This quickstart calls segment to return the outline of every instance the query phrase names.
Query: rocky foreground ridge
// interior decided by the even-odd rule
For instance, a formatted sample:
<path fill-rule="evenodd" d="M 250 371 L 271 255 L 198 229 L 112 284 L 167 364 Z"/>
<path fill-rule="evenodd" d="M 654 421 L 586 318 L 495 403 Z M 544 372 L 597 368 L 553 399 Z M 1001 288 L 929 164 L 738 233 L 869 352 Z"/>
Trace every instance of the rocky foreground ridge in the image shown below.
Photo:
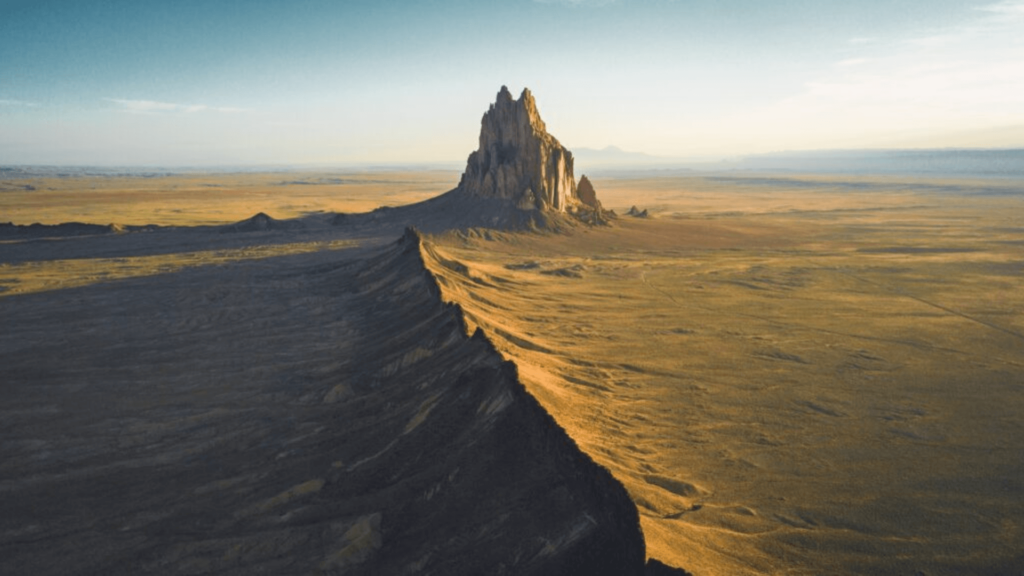
<path fill-rule="evenodd" d="M 519 382 L 515 365 L 503 359 L 481 330 L 469 336 L 460 306 L 444 302 L 431 267 L 438 266 L 420 235 L 409 229 L 398 242 L 326 261 L 314 254 L 287 256 L 273 262 L 242 262 L 6 299 L 0 308 L 19 333 L 0 336 L 0 362 L 5 366 L 6 406 L 21 416 L 8 422 L 0 455 L 0 484 L 6 493 L 0 523 L 0 574 L 479 574 L 624 576 L 660 573 L 647 566 L 637 510 L 622 485 L 585 455 Z M 200 233 L 213 242 L 226 234 L 175 231 L 180 242 Z M 130 241 L 131 235 L 83 238 L 81 242 Z M 269 233 L 288 237 L 301 231 L 274 228 Z"/>

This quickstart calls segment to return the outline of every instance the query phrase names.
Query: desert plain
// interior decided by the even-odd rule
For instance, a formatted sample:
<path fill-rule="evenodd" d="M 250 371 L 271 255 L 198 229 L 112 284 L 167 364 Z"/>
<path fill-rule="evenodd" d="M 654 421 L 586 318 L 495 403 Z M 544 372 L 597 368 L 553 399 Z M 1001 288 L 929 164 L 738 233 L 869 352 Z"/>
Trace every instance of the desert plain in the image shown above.
<path fill-rule="evenodd" d="M 696 574 L 1021 574 L 1024 565 L 1024 181 L 859 175 L 651 172 L 591 177 L 602 203 L 619 214 L 608 226 L 579 225 L 558 231 L 428 230 L 421 253 L 445 300 L 462 308 L 467 336 L 479 326 L 531 393 L 586 454 L 623 484 L 638 512 L 649 556 Z M 398 439 L 368 451 L 331 436 L 331 407 L 364 394 L 348 377 L 366 380 L 407 369 L 443 379 L 446 337 L 420 347 L 409 336 L 430 323 L 410 309 L 396 316 L 373 293 L 409 283 L 368 266 L 404 234 L 401 225 L 331 226 L 333 215 L 420 202 L 455 187 L 458 171 L 25 176 L 0 181 L 0 221 L 161 226 L 156 229 L 54 237 L 6 232 L 0 239 L 0 362 L 4 372 L 0 464 L 0 571 L 12 573 L 94 573 L 131 564 L 132 550 L 147 549 L 146 571 L 246 573 L 246 561 L 281 572 L 357 573 L 396 532 L 394 499 L 421 493 L 410 487 L 381 496 L 377 514 L 334 510 L 349 520 L 310 532 L 318 513 L 308 499 L 328 499 L 342 476 L 387 453 Z M 397 430 L 406 435 L 443 411 L 452 394 L 431 394 L 429 377 Z M 283 556 L 327 547 L 331 553 L 315 566 L 275 564 Z M 260 212 L 303 226 L 229 227 Z M 196 534 L 220 531 L 270 538 L 195 543 Z M 233 506 L 232 521 L 204 516 L 202 506 Z M 646 219 L 624 215 L 633 204 L 650 212 Z M 426 552 L 404 570 L 438 561 Z M 349 287 L 357 270 L 369 283 Z"/>

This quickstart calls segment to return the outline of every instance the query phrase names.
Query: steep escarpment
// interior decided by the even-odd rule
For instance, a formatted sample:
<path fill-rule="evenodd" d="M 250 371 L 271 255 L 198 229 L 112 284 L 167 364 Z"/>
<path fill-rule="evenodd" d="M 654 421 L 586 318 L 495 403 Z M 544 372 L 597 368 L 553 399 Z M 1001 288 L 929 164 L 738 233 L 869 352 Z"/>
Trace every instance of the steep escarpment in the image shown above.
<path fill-rule="evenodd" d="M 0 336 L 0 362 L 5 368 L 5 408 L 18 416 L 6 422 L 0 479 L 6 497 L 0 521 L 0 572 L 16 574 L 441 574 L 642 575 L 645 555 L 637 510 L 620 484 L 587 457 L 518 382 L 516 366 L 502 359 L 482 331 L 468 336 L 460 307 L 443 303 L 436 279 L 425 267 L 421 239 L 412 231 L 385 248 L 352 249 L 337 256 L 303 255 L 195 269 L 80 288 L 8 297 L 3 301 L 5 318 L 20 328 L 18 338 Z M 59 341 L 37 337 L 61 333 Z"/>
<path fill-rule="evenodd" d="M 507 517 L 496 526 L 489 524 L 491 532 L 487 551 L 472 545 L 474 571 L 494 573 L 496 566 L 507 566 L 509 574 L 642 574 L 645 556 L 637 511 L 621 484 L 584 454 L 519 382 L 515 365 L 502 359 L 482 330 L 476 329 L 467 343 L 485 355 L 488 363 L 498 362 L 493 369 L 469 372 L 456 383 L 464 396 L 470 389 L 487 391 L 474 411 L 475 400 L 460 407 L 448 406 L 446 412 L 454 417 L 465 418 L 471 411 L 483 426 L 471 430 L 454 445 L 473 444 L 470 476 L 478 474 L 479 480 L 468 487 L 460 525 L 473 524 L 476 518 Z M 441 290 L 425 263 L 422 241 L 417 232 L 407 231 L 400 243 L 415 259 L 413 267 L 420 269 L 427 278 L 431 298 L 441 302 Z M 533 549 L 532 559 L 516 566 L 495 551 L 510 545 L 519 553 Z M 461 310 L 456 304 L 444 304 L 444 308 L 457 318 L 462 330 L 466 329 Z M 435 514 L 442 518 L 461 508 L 451 502 Z M 505 538 L 496 537 L 504 531 Z"/>

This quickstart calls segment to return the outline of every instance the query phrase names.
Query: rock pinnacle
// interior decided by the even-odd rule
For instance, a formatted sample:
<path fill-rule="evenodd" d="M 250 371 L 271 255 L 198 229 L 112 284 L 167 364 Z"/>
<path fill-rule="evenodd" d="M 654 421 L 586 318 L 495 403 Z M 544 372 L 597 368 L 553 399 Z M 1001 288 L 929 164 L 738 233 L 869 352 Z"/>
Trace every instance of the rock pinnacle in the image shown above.
<path fill-rule="evenodd" d="M 524 89 L 519 98 L 514 99 L 506 86 L 502 86 L 495 101 L 482 118 L 478 149 L 470 154 L 459 188 L 465 193 L 473 196 L 510 199 L 521 209 L 553 210 L 559 212 L 569 211 L 579 204 L 573 172 L 573 155 L 546 131 L 546 127 L 539 114 L 534 98 L 529 89 Z"/>

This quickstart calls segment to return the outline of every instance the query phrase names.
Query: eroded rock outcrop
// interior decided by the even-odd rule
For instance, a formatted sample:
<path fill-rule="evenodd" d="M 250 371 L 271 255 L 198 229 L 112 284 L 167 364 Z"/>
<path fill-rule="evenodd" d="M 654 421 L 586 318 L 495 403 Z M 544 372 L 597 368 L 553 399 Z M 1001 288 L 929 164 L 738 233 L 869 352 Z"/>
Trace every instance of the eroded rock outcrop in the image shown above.
<path fill-rule="evenodd" d="M 277 220 L 262 212 L 261 212 L 245 220 L 232 224 L 221 229 L 221 233 L 256 232 L 263 232 L 273 230 L 282 230 L 302 228 L 303 224 L 298 221 L 293 221 Z"/>
<path fill-rule="evenodd" d="M 601 210 L 602 206 L 600 202 L 597 198 L 596 192 L 592 184 L 586 175 L 582 175 L 577 188 L 577 193 L 578 197 L 582 203 L 596 210 Z"/>
<path fill-rule="evenodd" d="M 518 100 L 513 98 L 507 87 L 502 86 L 496 101 L 483 116 L 478 150 L 471 154 L 459 186 L 462 191 L 474 196 L 511 199 L 522 209 L 534 208 L 567 212 L 579 203 L 573 171 L 573 155 L 546 131 L 546 127 L 539 114 L 534 98 L 529 89 L 524 89 Z"/>
<path fill-rule="evenodd" d="M 626 213 L 627 215 L 639 218 L 645 218 L 649 217 L 649 213 L 647 209 L 639 210 L 634 204 Z"/>
<path fill-rule="evenodd" d="M 412 226 L 429 233 L 453 230 L 487 229 L 556 231 L 570 229 L 582 222 L 593 225 L 606 224 L 616 217 L 614 212 L 603 210 L 594 193 L 585 201 L 579 196 L 573 170 L 573 154 L 548 132 L 530 90 L 525 88 L 517 100 L 504 85 L 482 119 L 478 149 L 469 155 L 466 168 L 457 187 L 444 194 L 415 204 L 376 210 L 370 213 L 337 215 L 331 224 L 355 229 L 371 227 L 376 230 Z"/>

